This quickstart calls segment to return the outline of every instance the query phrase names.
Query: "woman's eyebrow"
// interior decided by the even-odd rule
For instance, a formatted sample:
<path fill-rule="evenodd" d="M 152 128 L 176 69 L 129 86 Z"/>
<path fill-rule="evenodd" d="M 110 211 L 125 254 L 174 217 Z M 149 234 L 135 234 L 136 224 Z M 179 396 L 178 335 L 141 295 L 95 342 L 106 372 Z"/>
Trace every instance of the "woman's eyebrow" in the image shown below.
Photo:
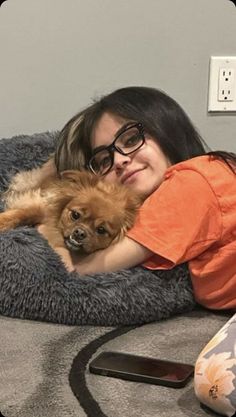
<path fill-rule="evenodd" d="M 134 121 L 129 121 L 127 122 L 118 129 L 111 143 L 113 143 L 116 138 L 127 128 L 131 125 L 135 123 Z M 109 147 L 111 145 L 101 145 L 93 149 L 93 154 L 99 152 L 97 151 L 103 150 Z"/>
<path fill-rule="evenodd" d="M 118 131 L 117 131 L 115 136 L 114 139 L 118 137 L 116 136 L 119 136 L 123 131 L 124 130 L 129 127 L 129 126 L 134 124 L 136 122 L 132 121 L 129 121 L 127 122 L 118 129 Z"/>
<path fill-rule="evenodd" d="M 108 149 L 106 148 L 110 146 L 108 145 L 101 145 L 93 149 L 92 154 L 94 154 L 100 151 L 101 150 L 103 150 Z"/>

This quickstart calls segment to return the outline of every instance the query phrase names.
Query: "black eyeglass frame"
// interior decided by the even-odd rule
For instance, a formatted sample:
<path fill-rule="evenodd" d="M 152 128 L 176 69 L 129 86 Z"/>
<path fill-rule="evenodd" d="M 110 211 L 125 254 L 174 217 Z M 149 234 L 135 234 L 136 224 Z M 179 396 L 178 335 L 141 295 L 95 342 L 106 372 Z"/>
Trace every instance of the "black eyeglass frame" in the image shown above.
<path fill-rule="evenodd" d="M 131 154 L 135 152 L 142 147 L 145 142 L 144 128 L 142 123 L 141 122 L 137 122 L 135 123 L 130 125 L 130 124 L 123 129 L 119 131 L 117 135 L 115 137 L 112 143 L 106 147 L 102 149 L 98 149 L 94 152 L 92 156 L 88 162 L 87 167 L 93 174 L 103 176 L 107 174 L 112 168 L 114 163 L 114 153 L 115 151 L 121 154 L 122 155 L 127 155 Z M 120 148 L 116 147 L 115 143 L 123 133 L 133 128 L 137 128 L 139 133 L 142 140 L 138 147 L 131 151 L 127 152 L 122 151 Z M 111 166 L 102 174 L 95 172 L 92 166 L 91 162 L 98 153 L 102 152 L 107 150 L 110 155 L 111 159 Z"/>

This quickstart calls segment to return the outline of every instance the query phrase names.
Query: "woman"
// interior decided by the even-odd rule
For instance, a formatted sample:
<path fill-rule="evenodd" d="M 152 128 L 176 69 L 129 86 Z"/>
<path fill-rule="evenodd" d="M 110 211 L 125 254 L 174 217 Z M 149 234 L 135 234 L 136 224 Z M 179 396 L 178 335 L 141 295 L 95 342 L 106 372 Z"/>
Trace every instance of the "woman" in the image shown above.
<path fill-rule="evenodd" d="M 149 269 L 170 269 L 183 262 L 188 262 L 191 274 L 195 296 L 198 302 L 208 308 L 215 309 L 236 309 L 236 265 L 235 261 L 236 243 L 236 154 L 224 152 L 210 152 L 206 145 L 183 110 L 175 101 L 159 90 L 143 87 L 126 87 L 105 96 L 72 118 L 66 125 L 61 133 L 55 157 L 58 172 L 67 169 L 88 169 L 96 175 L 103 176 L 105 181 L 118 181 L 137 190 L 146 199 L 141 209 L 134 226 L 123 240 L 107 249 L 89 256 L 75 266 L 81 274 L 112 271 L 133 266 L 141 263 Z M 232 394 L 235 389 L 232 381 L 235 376 L 231 370 L 230 385 L 225 385 L 225 369 L 218 380 L 219 386 L 213 381 L 208 388 L 204 385 L 209 367 L 217 363 L 218 358 L 217 354 L 209 355 L 209 348 L 200 355 L 196 365 L 195 388 L 197 395 L 202 402 L 219 412 L 230 416 L 234 414 L 236 407 L 236 400 Z M 234 349 L 229 347 L 227 355 L 231 369 L 236 365 Z M 219 347 L 215 342 L 216 353 Z"/>
<path fill-rule="evenodd" d="M 191 273 L 196 298 L 198 302 L 209 308 L 218 309 L 236 308 L 235 286 L 236 280 L 235 254 L 236 204 L 236 184 L 235 177 L 236 155 L 224 152 L 213 152 L 206 154 L 206 146 L 187 116 L 178 104 L 164 93 L 152 88 L 138 87 L 128 87 L 116 91 L 102 98 L 70 120 L 62 131 L 55 157 L 56 166 L 59 171 L 72 168 L 86 168 L 108 181 L 119 181 L 133 188 L 146 198 L 134 227 L 122 241 L 104 251 L 91 255 L 77 265 L 76 269 L 82 273 L 116 270 L 133 266 L 141 263 L 149 269 L 169 269 L 178 263 L 188 262 Z"/>

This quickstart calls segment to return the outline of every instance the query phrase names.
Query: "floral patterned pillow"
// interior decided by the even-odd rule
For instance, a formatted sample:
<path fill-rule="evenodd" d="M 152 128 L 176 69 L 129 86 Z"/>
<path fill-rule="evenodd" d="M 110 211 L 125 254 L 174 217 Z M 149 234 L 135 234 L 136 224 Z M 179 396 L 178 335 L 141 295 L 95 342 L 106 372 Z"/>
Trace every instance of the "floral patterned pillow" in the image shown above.
<path fill-rule="evenodd" d="M 202 351 L 199 356 L 195 368 L 195 392 L 199 400 L 204 404 L 216 412 L 230 417 L 234 415 L 236 411 L 236 313 L 219 331 L 210 341 Z"/>

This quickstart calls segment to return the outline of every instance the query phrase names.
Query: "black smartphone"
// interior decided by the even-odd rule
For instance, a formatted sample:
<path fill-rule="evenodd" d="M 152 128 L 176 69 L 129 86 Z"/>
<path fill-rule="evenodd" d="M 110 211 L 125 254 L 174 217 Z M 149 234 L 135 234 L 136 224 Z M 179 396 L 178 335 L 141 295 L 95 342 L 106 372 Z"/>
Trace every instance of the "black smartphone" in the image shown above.
<path fill-rule="evenodd" d="M 191 376 L 193 375 L 194 369 L 193 365 L 169 361 L 123 353 L 117 352 L 104 352 L 99 355 L 90 363 L 89 368 L 90 372 L 101 375 L 119 378 L 132 381 L 143 382 L 177 388 L 185 386 Z"/>

